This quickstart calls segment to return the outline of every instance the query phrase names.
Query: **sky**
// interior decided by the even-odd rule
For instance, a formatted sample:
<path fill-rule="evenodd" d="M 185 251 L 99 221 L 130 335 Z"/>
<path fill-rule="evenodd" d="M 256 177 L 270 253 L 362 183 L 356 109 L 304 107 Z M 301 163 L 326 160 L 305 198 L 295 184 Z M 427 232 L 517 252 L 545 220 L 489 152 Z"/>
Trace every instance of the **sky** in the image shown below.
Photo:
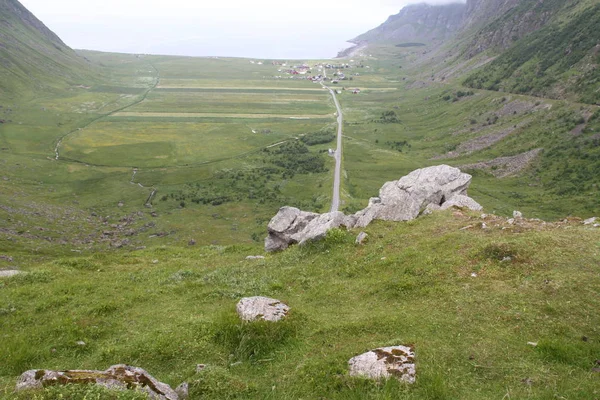
<path fill-rule="evenodd" d="M 324 58 L 333 57 L 341 50 L 350 46 L 346 41 L 379 25 L 407 4 L 418 2 L 413 0 L 354 0 L 334 1 L 312 0 L 291 1 L 279 0 L 222 0 L 216 1 L 192 0 L 19 0 L 72 48 L 117 52 L 199 56 L 227 56 L 261 58 Z M 452 3 L 458 0 L 427 0 L 432 4 Z"/>

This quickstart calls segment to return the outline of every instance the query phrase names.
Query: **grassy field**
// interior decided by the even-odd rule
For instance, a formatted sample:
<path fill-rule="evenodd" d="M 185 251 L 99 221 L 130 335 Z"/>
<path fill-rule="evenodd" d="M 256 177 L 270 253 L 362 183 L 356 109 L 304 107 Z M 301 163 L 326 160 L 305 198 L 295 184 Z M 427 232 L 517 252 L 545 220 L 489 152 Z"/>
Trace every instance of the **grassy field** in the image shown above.
<path fill-rule="evenodd" d="M 25 268 L 30 274 L 2 281 L 0 304 L 3 345 L 0 349 L 0 391 L 4 398 L 30 398 L 12 394 L 15 377 L 28 368 L 105 368 L 118 362 L 142 366 L 159 379 L 175 386 L 185 380 L 191 383 L 191 398 L 298 399 L 428 399 L 549 398 L 590 399 L 599 396 L 596 373 L 591 372 L 600 350 L 598 304 L 600 248 L 596 231 L 584 228 L 577 221 L 558 226 L 518 228 L 492 216 L 485 221 L 490 227 L 483 232 L 479 215 L 447 212 L 404 224 L 378 223 L 368 228 L 369 240 L 365 247 L 354 246 L 354 234 L 334 230 L 324 242 L 251 261 L 244 258 L 261 252 L 260 246 L 155 247 L 134 252 L 100 253 L 51 259 Z M 409 388 L 394 381 L 375 383 L 348 376 L 346 360 L 373 347 L 412 343 L 417 353 L 417 383 Z M 280 324 L 240 324 L 233 307 L 242 296 L 265 295 L 281 299 L 293 308 L 288 320 Z M 48 388 L 37 399 L 83 398 L 85 389 Z M 209 365 L 203 373 L 194 372 L 197 363 Z"/>

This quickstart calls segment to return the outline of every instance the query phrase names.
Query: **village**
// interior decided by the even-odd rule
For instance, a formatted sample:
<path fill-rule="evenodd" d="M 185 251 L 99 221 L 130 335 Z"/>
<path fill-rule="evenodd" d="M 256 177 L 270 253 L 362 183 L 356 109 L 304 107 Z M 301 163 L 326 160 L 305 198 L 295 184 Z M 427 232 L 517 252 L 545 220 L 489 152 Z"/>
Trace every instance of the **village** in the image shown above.
<path fill-rule="evenodd" d="M 277 71 L 281 75 L 275 75 L 271 78 L 278 79 L 286 79 L 307 80 L 315 83 L 328 82 L 334 85 L 338 85 L 343 82 L 352 82 L 355 78 L 360 77 L 360 73 L 351 70 L 366 68 L 370 70 L 370 66 L 366 66 L 362 63 L 358 64 L 353 59 L 346 63 L 335 64 L 329 63 L 318 63 L 311 66 L 306 63 L 295 65 L 290 65 L 286 62 L 280 61 L 271 61 L 271 65 L 278 67 Z M 334 90 L 338 94 L 342 94 L 344 90 L 354 94 L 360 94 L 362 90 L 356 87 L 347 89 L 345 85 L 341 89 Z M 251 64 L 264 65 L 264 61 L 250 61 Z M 331 78 L 328 76 L 327 71 L 334 71 Z"/>

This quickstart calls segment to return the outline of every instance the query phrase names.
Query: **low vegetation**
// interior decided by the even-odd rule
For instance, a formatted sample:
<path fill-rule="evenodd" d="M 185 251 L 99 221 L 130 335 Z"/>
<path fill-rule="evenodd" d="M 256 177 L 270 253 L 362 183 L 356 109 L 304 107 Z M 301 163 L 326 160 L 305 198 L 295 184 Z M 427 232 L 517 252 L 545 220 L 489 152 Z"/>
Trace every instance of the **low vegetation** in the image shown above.
<path fill-rule="evenodd" d="M 527 227 L 511 226 L 503 219 L 449 211 L 405 223 L 376 223 L 367 230 L 370 235 L 367 245 L 356 247 L 354 241 L 355 233 L 335 229 L 324 241 L 269 256 L 264 260 L 246 260 L 245 256 L 259 253 L 261 246 L 152 247 L 144 250 L 69 256 L 30 264 L 25 275 L 1 281 L 0 303 L 3 344 L 0 348 L 0 391 L 2 398 L 32 398 L 28 393 L 16 396 L 12 393 L 16 377 L 29 368 L 104 368 L 117 363 L 137 364 L 173 387 L 188 380 L 192 398 L 222 399 L 227 398 L 437 399 L 475 399 L 501 397 L 540 399 L 559 397 L 585 400 L 599 396 L 594 363 L 600 350 L 597 288 L 600 284 L 597 268 L 600 262 L 597 232 L 574 220 L 563 224 Z M 376 346 L 414 344 L 417 356 L 417 383 L 409 388 L 393 380 L 378 383 L 348 376 L 347 360 Z M 235 313 L 235 303 L 243 296 L 263 295 L 280 299 L 291 306 L 290 317 L 281 324 L 241 323 Z M 55 387 L 36 394 L 36 399 L 82 398 L 99 399 L 141 399 L 136 393 L 116 394 L 93 388 Z M 196 364 L 207 364 L 205 371 L 195 372 Z"/>

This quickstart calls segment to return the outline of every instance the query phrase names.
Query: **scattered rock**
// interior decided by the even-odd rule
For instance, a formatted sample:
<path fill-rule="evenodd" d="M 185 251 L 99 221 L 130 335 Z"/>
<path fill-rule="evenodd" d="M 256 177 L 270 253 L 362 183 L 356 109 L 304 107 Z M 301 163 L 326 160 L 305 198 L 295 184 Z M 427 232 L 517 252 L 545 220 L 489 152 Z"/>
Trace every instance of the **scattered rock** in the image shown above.
<path fill-rule="evenodd" d="M 536 342 L 527 342 L 527 345 L 534 347 L 535 347 L 539 344 Z"/>
<path fill-rule="evenodd" d="M 248 256 L 247 255 L 246 260 L 254 260 L 265 259 L 265 257 L 263 256 Z"/>
<path fill-rule="evenodd" d="M 79 346 L 86 346 L 86 342 L 82 341 L 78 341 L 75 343 Z"/>
<path fill-rule="evenodd" d="M 175 391 L 179 397 L 179 400 L 185 400 L 189 398 L 189 384 L 186 382 L 182 382 L 175 390 Z"/>
<path fill-rule="evenodd" d="M 189 240 L 188 245 L 188 246 L 192 246 L 196 245 L 196 240 L 193 239 Z"/>
<path fill-rule="evenodd" d="M 477 273 L 473 272 L 472 274 L 471 272 L 471 277 L 475 278 L 479 275 Z"/>
<path fill-rule="evenodd" d="M 523 218 L 523 214 L 519 211 L 515 211 L 517 210 L 513 211 L 513 218 L 516 219 L 521 219 Z"/>
<path fill-rule="evenodd" d="M 588 219 L 587 219 L 583 221 L 583 224 L 586 225 L 592 225 L 596 222 L 597 218 L 598 217 L 593 217 Z"/>
<path fill-rule="evenodd" d="M 252 321 L 261 320 L 275 322 L 279 321 L 287 316 L 290 308 L 285 304 L 278 300 L 265 297 L 255 296 L 257 297 L 242 298 L 236 306 L 237 313 L 243 321 Z"/>
<path fill-rule="evenodd" d="M 13 257 L 5 255 L 0 255 L 0 260 L 4 260 L 10 262 L 14 262 Z"/>
<path fill-rule="evenodd" d="M 529 378 L 525 378 L 524 380 L 523 378 L 521 382 L 529 386 L 531 386 L 533 384 L 533 380 Z"/>
<path fill-rule="evenodd" d="M 118 207 L 123 207 L 124 205 L 124 203 L 123 202 L 119 202 L 118 205 Z"/>
<path fill-rule="evenodd" d="M 11 277 L 24 273 L 22 271 L 16 270 L 0 270 L 0 278 Z"/>
<path fill-rule="evenodd" d="M 197 373 L 201 372 L 206 369 L 206 365 L 204 364 L 197 364 L 196 369 L 196 373 Z"/>
<path fill-rule="evenodd" d="M 94 384 L 117 390 L 138 389 L 147 393 L 150 399 L 161 400 L 180 400 L 179 395 L 168 385 L 157 380 L 144 370 L 140 368 L 124 365 L 114 365 L 105 371 L 83 370 L 54 371 L 46 370 L 29 370 L 22 374 L 18 381 L 15 389 L 18 391 L 36 389 L 42 389 L 48 386 L 56 385 L 79 384 Z"/>
<path fill-rule="evenodd" d="M 364 232 L 360 232 L 357 237 L 355 241 L 356 244 L 359 245 L 363 245 L 367 239 L 369 235 L 368 234 Z"/>
<path fill-rule="evenodd" d="M 399 380 L 409 383 L 414 383 L 416 374 L 415 365 L 415 354 L 412 348 L 404 346 L 394 346 L 376 349 L 355 357 L 349 360 L 350 376 L 361 376 L 373 379 L 384 379 L 394 377 Z"/>

